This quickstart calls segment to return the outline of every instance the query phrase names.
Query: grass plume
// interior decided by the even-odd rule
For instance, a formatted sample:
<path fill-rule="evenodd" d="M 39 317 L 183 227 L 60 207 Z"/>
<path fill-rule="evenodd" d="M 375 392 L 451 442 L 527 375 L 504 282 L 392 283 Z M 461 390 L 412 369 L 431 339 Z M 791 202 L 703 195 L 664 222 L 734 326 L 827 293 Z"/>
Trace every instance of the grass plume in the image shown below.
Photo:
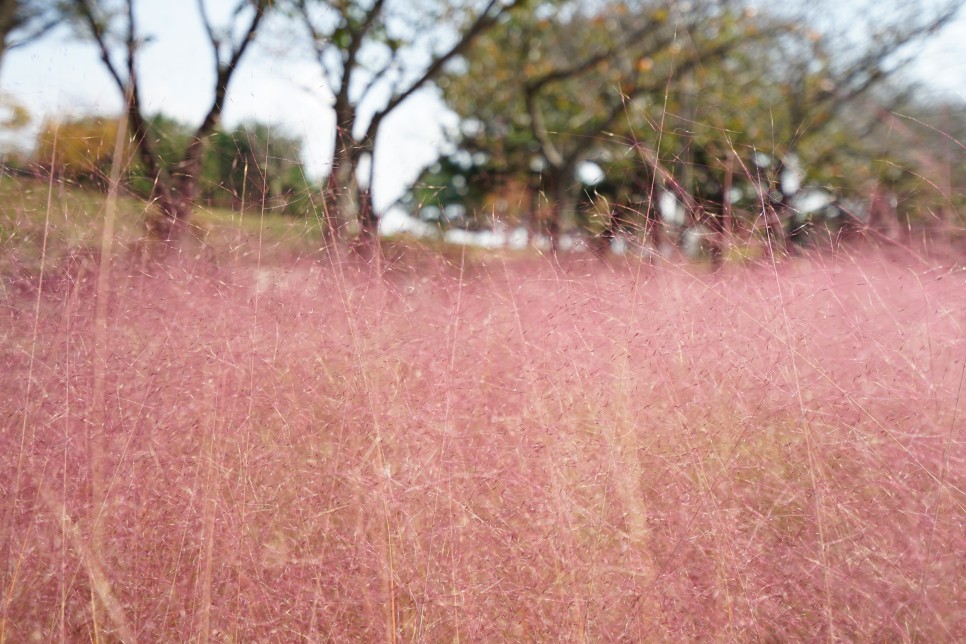
<path fill-rule="evenodd" d="M 255 267 L 235 255 L 186 257 L 158 265 L 121 257 L 99 277 L 107 295 L 99 330 L 93 263 L 80 272 L 69 262 L 50 262 L 42 283 L 10 279 L 3 290 L 1 498 L 0 548 L 4 639 L 87 639 L 97 632 L 136 640 L 557 640 L 815 639 L 954 641 L 966 637 L 963 563 L 966 559 L 966 469 L 960 400 L 966 353 L 966 272 L 929 263 L 901 263 L 876 250 L 864 250 L 708 275 L 678 266 L 420 254 L 389 255 L 382 276 L 344 262 L 265 257 Z M 105 500 L 92 496 L 92 457 L 84 436 L 100 423 Z M 103 415 L 90 413 L 97 388 L 103 387 Z"/>

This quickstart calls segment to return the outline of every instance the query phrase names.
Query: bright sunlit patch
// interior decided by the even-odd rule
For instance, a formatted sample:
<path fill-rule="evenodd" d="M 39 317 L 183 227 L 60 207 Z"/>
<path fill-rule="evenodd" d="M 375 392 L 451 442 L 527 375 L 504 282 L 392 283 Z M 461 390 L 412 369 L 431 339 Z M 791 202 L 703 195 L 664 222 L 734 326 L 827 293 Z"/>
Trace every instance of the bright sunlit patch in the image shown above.
<path fill-rule="evenodd" d="M 410 234 L 418 237 L 431 236 L 438 230 L 435 226 L 431 224 L 412 217 L 401 208 L 392 208 L 379 218 L 379 234 L 387 237 L 402 234 Z"/>
<path fill-rule="evenodd" d="M 587 161 L 579 165 L 577 169 L 577 177 L 583 185 L 592 186 L 599 184 L 606 178 L 604 171 L 600 166 L 595 163 Z"/>

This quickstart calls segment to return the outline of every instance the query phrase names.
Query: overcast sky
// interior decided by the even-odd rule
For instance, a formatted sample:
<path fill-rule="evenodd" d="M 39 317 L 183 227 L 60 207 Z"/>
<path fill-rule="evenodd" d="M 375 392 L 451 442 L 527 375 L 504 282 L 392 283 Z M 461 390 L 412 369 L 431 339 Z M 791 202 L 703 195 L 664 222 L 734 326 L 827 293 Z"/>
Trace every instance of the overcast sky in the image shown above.
<path fill-rule="evenodd" d="M 287 134 L 303 138 L 307 168 L 314 176 L 324 176 L 332 145 L 333 115 L 328 107 L 330 97 L 317 66 L 283 43 L 292 42 L 270 32 L 260 45 L 249 51 L 232 82 L 223 119 L 229 127 L 252 118 L 281 126 Z M 35 118 L 32 127 L 19 135 L 19 141 L 30 141 L 44 118 L 92 113 L 112 114 L 120 110 L 121 100 L 117 89 L 110 81 L 92 46 L 76 40 L 67 30 L 59 30 L 42 42 L 7 53 L 0 76 L 0 90 L 27 106 Z M 198 20 L 196 0 L 170 0 L 138 3 L 141 31 L 155 37 L 144 53 L 140 70 L 147 113 L 160 112 L 187 122 L 199 123 L 211 99 L 213 71 L 208 45 Z M 377 151 L 374 188 L 377 209 L 393 202 L 424 167 L 435 159 L 446 124 L 453 124 L 431 89 L 417 94 L 383 123 Z M 926 46 L 912 73 L 925 84 L 928 93 L 944 93 L 966 103 L 966 15 Z M 227 6 L 225 0 L 216 0 L 211 4 Z"/>

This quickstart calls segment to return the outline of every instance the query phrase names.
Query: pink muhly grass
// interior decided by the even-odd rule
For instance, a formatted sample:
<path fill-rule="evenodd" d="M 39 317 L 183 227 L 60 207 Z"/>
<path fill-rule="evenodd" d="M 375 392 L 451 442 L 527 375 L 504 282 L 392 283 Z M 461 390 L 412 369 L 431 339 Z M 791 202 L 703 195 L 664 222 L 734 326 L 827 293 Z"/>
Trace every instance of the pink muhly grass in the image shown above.
<path fill-rule="evenodd" d="M 148 271 L 120 261 L 108 277 L 101 410 L 91 410 L 96 369 L 94 292 L 77 281 L 52 279 L 35 316 L 30 297 L 7 293 L 3 308 L 0 540 L 3 630 L 8 641 L 87 638 L 128 629 L 140 640 L 534 640 L 828 639 L 952 641 L 966 639 L 966 470 L 960 398 L 966 352 L 966 273 L 936 266 L 903 266 L 874 253 L 797 260 L 775 267 L 697 276 L 683 269 L 499 260 L 391 262 L 381 278 L 348 264 L 299 262 L 253 268 L 231 263 L 186 262 Z M 103 418 L 105 499 L 92 503 L 89 423 Z"/>

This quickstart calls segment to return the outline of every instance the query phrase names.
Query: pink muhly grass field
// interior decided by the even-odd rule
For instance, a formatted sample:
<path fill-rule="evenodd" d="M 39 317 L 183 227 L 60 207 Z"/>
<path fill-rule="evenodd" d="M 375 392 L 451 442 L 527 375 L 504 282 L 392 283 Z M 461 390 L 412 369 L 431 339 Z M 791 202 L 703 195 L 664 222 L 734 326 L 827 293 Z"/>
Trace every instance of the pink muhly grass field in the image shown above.
<path fill-rule="evenodd" d="M 673 267 L 488 260 L 390 265 L 382 278 L 336 262 L 261 268 L 194 262 L 148 271 L 116 265 L 99 309 L 91 277 L 50 272 L 41 291 L 5 292 L 2 298 L 0 492 L 2 637 L 6 641 L 113 638 L 149 641 L 449 640 L 748 640 L 963 641 L 966 637 L 966 471 L 961 394 L 966 354 L 966 272 L 935 266 L 901 266 L 869 254 L 795 260 L 711 276 Z"/>

